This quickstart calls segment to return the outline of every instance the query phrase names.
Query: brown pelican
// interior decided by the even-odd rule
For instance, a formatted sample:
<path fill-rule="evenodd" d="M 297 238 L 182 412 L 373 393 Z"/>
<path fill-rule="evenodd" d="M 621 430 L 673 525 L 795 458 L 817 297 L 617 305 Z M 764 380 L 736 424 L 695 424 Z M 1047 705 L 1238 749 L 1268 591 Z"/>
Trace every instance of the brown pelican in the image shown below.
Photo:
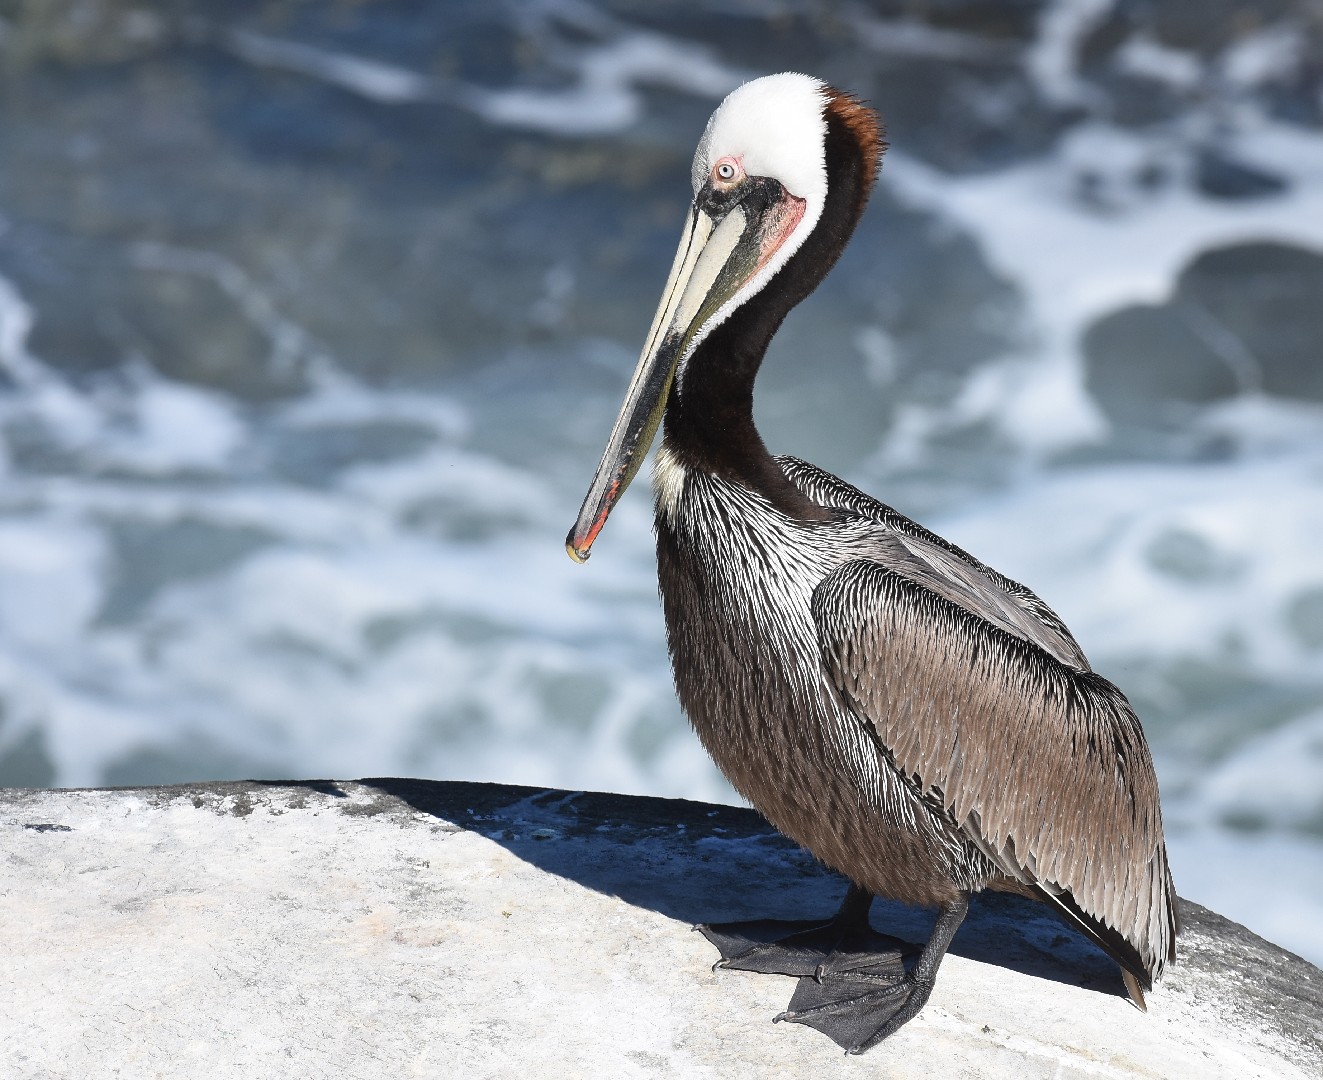
<path fill-rule="evenodd" d="M 1113 957 L 1137 1006 L 1174 956 L 1177 917 L 1151 757 L 1138 720 L 1121 691 L 1095 673 L 1061 619 L 1034 593 L 847 483 L 801 460 L 770 456 L 752 421 L 752 386 L 769 341 L 790 309 L 810 293 L 837 260 L 866 205 L 884 149 L 879 118 L 861 102 L 808 76 L 786 73 L 749 82 L 726 97 L 707 124 L 692 165 L 694 198 L 664 293 L 617 421 L 566 547 L 582 562 L 663 424 L 654 472 L 659 581 L 678 696 L 702 743 L 731 782 L 772 824 L 853 883 L 834 919 L 767 942 L 746 923 L 707 928 L 729 967 L 815 976 L 825 994 L 781 1017 L 818 1026 L 857 1054 L 883 1040 L 920 1011 L 973 893 L 990 887 L 1045 900 Z M 939 910 L 932 936 L 909 971 L 895 954 L 861 972 L 843 959 L 861 938 L 874 895 Z"/>

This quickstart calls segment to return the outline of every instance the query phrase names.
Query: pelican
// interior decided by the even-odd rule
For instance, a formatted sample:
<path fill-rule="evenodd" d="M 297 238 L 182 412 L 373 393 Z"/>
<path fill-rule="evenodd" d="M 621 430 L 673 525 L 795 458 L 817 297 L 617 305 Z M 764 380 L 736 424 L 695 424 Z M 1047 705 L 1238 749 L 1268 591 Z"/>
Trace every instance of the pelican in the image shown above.
<path fill-rule="evenodd" d="M 692 167 L 693 199 L 673 266 L 622 407 L 566 547 L 582 563 L 662 427 L 653 475 L 659 583 L 678 698 L 702 743 L 734 787 L 773 825 L 851 882 L 839 912 L 825 923 L 791 923 L 770 940 L 752 923 L 703 928 L 723 954 L 718 966 L 814 977 L 822 992 L 776 1018 L 811 1024 L 858 1054 L 885 1040 L 921 1010 L 973 894 L 985 888 L 1016 892 L 1044 901 L 1114 958 L 1136 1006 L 1174 958 L 1178 910 L 1163 837 L 1157 780 L 1141 725 L 1122 692 L 1095 672 L 1062 620 L 1038 596 L 898 512 L 810 463 L 769 454 L 752 420 L 753 384 L 769 342 L 788 312 L 814 289 L 837 260 L 866 206 L 885 146 L 878 114 L 854 97 L 804 74 L 784 73 L 750 81 L 729 94 L 706 125 Z M 909 967 L 896 952 L 862 969 L 852 959 L 875 895 L 938 911 L 931 937 Z"/>

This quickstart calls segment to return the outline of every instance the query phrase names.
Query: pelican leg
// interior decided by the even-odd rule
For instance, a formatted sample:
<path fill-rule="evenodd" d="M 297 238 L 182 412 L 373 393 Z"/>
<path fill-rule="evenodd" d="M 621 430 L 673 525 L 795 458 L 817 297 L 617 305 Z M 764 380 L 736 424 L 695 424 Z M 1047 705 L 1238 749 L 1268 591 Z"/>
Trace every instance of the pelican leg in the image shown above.
<path fill-rule="evenodd" d="M 837 973 L 821 979 L 801 978 L 787 1010 L 774 1019 L 803 1023 L 828 1035 L 849 1054 L 861 1054 L 890 1036 L 918 1013 L 930 997 L 940 963 L 968 911 L 971 894 L 963 892 L 957 900 L 941 908 L 930 938 L 913 969 L 897 978 L 887 972 L 867 969 Z"/>
<path fill-rule="evenodd" d="M 717 947 L 722 956 L 713 969 L 727 968 L 762 973 L 809 977 L 818 980 L 851 972 L 892 973 L 895 980 L 904 976 L 901 955 L 910 945 L 872 930 L 867 919 L 873 896 L 852 883 L 837 913 L 827 920 L 764 920 L 702 925 L 697 928 Z"/>

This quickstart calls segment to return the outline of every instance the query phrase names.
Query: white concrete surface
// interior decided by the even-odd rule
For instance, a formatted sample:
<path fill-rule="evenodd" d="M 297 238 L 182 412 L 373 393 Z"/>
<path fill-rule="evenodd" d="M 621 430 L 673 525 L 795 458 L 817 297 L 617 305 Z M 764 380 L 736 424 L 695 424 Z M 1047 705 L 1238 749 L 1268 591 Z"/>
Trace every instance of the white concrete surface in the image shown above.
<path fill-rule="evenodd" d="M 769 1020 L 790 1001 L 793 979 L 710 969 L 716 952 L 691 926 L 696 921 L 762 916 L 804 917 L 832 911 L 842 885 L 744 811 L 686 803 L 461 784 L 373 781 L 276 785 L 245 783 L 142 790 L 0 791 L 1 881 L 0 1078 L 289 1078 L 476 1077 L 480 1078 L 862 1076 L 892 1078 L 1316 1078 L 1323 1074 L 1323 977 L 1316 968 L 1191 905 L 1179 964 L 1142 1014 L 1124 1001 L 1111 964 L 1035 906 L 1013 898 L 991 899 L 961 931 L 926 1010 L 894 1038 L 861 1058 L 849 1058 L 817 1031 Z M 921 942 L 928 926 L 919 915 L 883 905 L 874 910 L 875 925 Z"/>

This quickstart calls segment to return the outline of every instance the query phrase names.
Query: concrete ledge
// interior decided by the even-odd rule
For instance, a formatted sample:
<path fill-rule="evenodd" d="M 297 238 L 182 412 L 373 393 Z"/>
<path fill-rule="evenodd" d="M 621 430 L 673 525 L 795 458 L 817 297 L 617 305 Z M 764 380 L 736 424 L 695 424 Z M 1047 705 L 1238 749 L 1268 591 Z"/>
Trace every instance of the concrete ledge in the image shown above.
<path fill-rule="evenodd" d="M 1197 905 L 1185 903 L 1181 961 L 1142 1015 L 1125 1001 L 1112 963 L 1032 902 L 985 895 L 956 940 L 926 1011 L 893 1039 L 861 1058 L 848 1060 L 827 1038 L 800 1026 L 770 1024 L 795 988 L 792 979 L 709 970 L 716 953 L 690 926 L 698 921 L 830 913 L 843 885 L 747 811 L 678 801 L 394 779 L 351 782 L 232 783 L 135 790 L 0 791 L 5 868 L 0 890 L 6 974 L 0 981 L 0 1076 L 9 1077 L 498 1077 L 768 1076 L 1013 1077 L 1307 1078 L 1323 1074 L 1323 972 Z M 925 939 L 925 915 L 878 903 L 874 924 L 915 941 Z"/>

